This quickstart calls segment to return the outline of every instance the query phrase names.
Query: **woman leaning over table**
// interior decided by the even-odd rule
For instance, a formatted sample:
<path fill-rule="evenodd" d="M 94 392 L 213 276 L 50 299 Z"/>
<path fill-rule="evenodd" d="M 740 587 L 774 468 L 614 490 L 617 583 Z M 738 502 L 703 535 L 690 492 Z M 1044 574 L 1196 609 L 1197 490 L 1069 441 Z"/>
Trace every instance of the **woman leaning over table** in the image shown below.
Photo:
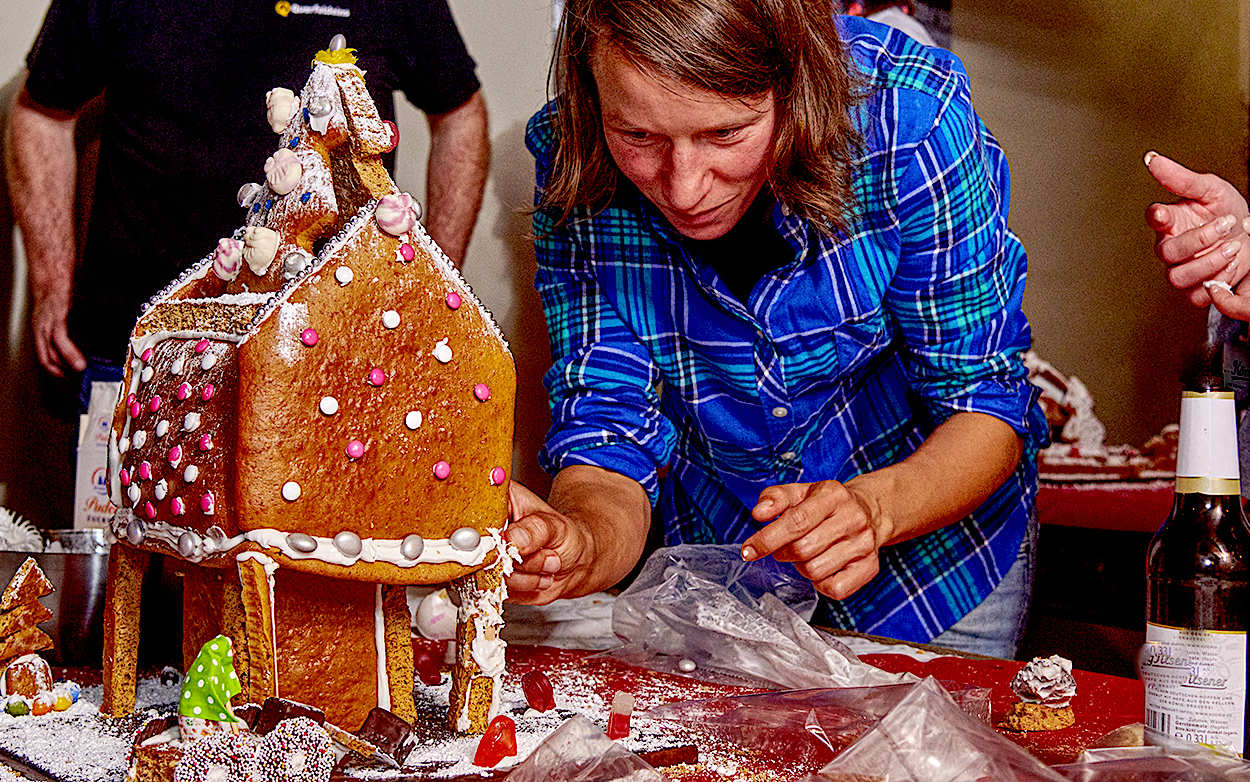
<path fill-rule="evenodd" d="M 537 281 L 552 338 L 554 365 L 546 377 L 554 419 L 540 458 L 556 476 L 546 502 L 518 485 L 512 493 L 513 522 L 506 534 L 524 557 L 508 584 L 514 600 L 539 603 L 607 588 L 625 575 L 640 556 L 654 507 L 669 543 L 740 543 L 743 557 L 788 560 L 826 597 L 815 619 L 837 627 L 1011 657 L 1022 629 L 1030 592 L 1037 451 L 1046 429 L 1020 357 L 1031 341 L 1021 306 L 1027 259 L 1007 225 L 1008 173 L 1003 153 L 971 108 L 968 78 L 955 56 L 865 20 L 830 17 L 827 4 L 810 0 L 571 0 L 566 4 L 551 68 L 556 98 L 530 120 L 526 141 L 537 160 Z"/>

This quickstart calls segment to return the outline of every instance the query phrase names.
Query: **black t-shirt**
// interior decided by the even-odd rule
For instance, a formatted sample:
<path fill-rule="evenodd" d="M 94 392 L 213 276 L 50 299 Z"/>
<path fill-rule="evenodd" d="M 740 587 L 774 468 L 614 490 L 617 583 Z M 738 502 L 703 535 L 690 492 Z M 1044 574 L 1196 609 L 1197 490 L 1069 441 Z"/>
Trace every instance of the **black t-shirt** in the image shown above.
<path fill-rule="evenodd" d="M 97 181 L 84 256 L 77 273 L 69 324 L 71 335 L 88 355 L 120 360 L 141 304 L 244 222 L 235 194 L 244 182 L 264 182 L 263 161 L 275 150 L 277 137 L 266 122 L 266 91 L 285 86 L 298 94 L 309 74 L 312 57 L 340 32 L 355 50 L 382 117 L 394 119 L 393 91 L 400 90 L 420 109 L 433 115 L 457 108 L 479 88 L 473 65 L 444 0 L 361 0 L 174 2 L 167 0 L 53 0 L 27 62 L 30 71 L 27 86 L 34 101 L 54 109 L 75 110 L 103 92 L 105 105 Z"/>
<path fill-rule="evenodd" d="M 763 190 L 739 221 L 723 236 L 716 239 L 692 241 L 688 245 L 697 257 L 712 268 L 738 300 L 747 305 L 754 287 L 765 274 L 794 260 L 795 250 L 777 231 L 772 221 L 772 210 L 776 203 L 775 197 Z"/>

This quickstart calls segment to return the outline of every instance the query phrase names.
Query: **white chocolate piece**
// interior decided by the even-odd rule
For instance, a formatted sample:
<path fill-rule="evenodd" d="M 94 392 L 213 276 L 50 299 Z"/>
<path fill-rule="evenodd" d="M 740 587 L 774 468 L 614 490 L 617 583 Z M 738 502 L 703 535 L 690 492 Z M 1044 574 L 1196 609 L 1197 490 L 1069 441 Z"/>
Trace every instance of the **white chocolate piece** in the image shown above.
<path fill-rule="evenodd" d="M 243 257 L 251 270 L 257 276 L 264 276 L 276 255 L 279 238 L 278 233 L 273 229 L 257 226 L 249 226 L 245 228 L 244 238 Z"/>
<path fill-rule="evenodd" d="M 266 94 L 267 120 L 272 130 L 276 133 L 282 133 L 298 108 L 298 100 L 292 90 L 282 87 L 270 89 Z"/>
<path fill-rule="evenodd" d="M 303 174 L 302 165 L 293 150 L 283 147 L 266 160 L 264 167 L 266 175 L 266 181 L 272 191 L 278 195 L 286 195 L 296 188 Z"/>
<path fill-rule="evenodd" d="M 213 254 L 212 270 L 217 277 L 228 282 L 236 279 L 241 269 L 243 261 L 242 251 L 244 243 L 232 238 L 221 238 Z"/>

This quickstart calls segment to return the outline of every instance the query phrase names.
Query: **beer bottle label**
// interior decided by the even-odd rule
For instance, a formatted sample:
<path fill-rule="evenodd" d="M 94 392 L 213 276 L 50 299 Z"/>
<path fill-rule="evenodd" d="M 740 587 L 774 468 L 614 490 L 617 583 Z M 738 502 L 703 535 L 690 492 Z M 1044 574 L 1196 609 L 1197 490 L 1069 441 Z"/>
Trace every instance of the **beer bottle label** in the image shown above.
<path fill-rule="evenodd" d="M 1147 622 L 1146 644 L 1141 661 L 1141 675 L 1145 688 L 1145 723 L 1147 730 L 1185 741 L 1223 748 L 1238 755 L 1243 750 L 1247 685 L 1246 681 L 1247 635 L 1246 631 L 1221 631 L 1186 629 Z"/>

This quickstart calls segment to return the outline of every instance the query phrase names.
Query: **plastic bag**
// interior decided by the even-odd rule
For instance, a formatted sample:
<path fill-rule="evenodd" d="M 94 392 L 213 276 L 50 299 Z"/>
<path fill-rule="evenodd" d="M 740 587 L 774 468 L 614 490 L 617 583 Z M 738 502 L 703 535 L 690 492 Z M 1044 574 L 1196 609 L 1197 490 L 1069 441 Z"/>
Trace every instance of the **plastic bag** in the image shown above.
<path fill-rule="evenodd" d="M 728 677 L 792 689 L 871 686 L 916 680 L 910 674 L 891 674 L 863 663 L 843 644 L 810 626 L 800 611 L 809 616 L 816 605 L 814 587 L 791 567 L 768 558 L 745 564 L 734 545 L 685 545 L 657 550 L 648 560 L 636 581 L 617 598 L 613 611 L 613 630 L 625 645 L 610 655 L 657 670 L 673 671 L 678 658 L 690 659 L 697 667 L 685 674 L 720 681 Z"/>
<path fill-rule="evenodd" d="M 867 733 L 806 782 L 847 778 L 857 775 L 882 782 L 1059 782 L 1064 779 L 1017 745 L 966 714 L 934 679 L 928 678 L 912 687 Z"/>
<path fill-rule="evenodd" d="M 1229 755 L 1219 754 L 1196 745 L 1169 744 L 1168 746 L 1121 747 L 1085 750 L 1075 763 L 1053 767 L 1055 771 L 1072 782 L 1192 782 L 1207 782 L 1211 780 L 1227 780 L 1231 782 L 1250 782 L 1250 763 Z"/>
<path fill-rule="evenodd" d="M 573 716 L 549 736 L 506 776 L 509 782 L 599 782 L 603 780 L 618 780 L 622 782 L 664 782 L 664 777 L 640 757 L 611 740 L 591 721 L 581 716 Z"/>

